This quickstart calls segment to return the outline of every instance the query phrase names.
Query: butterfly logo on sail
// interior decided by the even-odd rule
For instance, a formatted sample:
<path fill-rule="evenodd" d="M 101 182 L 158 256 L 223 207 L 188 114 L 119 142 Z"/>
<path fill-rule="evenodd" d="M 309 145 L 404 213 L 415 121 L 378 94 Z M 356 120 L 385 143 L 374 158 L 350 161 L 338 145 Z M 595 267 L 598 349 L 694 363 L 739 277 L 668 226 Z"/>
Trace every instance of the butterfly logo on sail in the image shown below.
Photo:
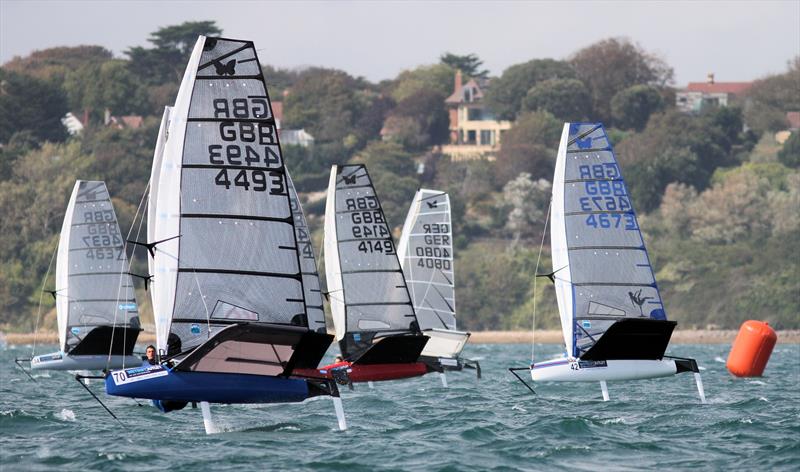
<path fill-rule="evenodd" d="M 432 209 L 437 208 L 438 204 L 439 203 L 435 200 L 431 201 L 433 202 L 426 202 L 429 208 Z"/>
<path fill-rule="evenodd" d="M 225 64 L 223 64 L 219 61 L 214 62 L 215 69 L 217 74 L 222 76 L 227 75 L 233 76 L 235 73 L 236 59 L 233 59 Z"/>
<path fill-rule="evenodd" d="M 356 182 L 356 176 L 353 172 L 353 174 L 343 176 L 343 180 L 346 185 L 354 185 Z"/>
<path fill-rule="evenodd" d="M 579 149 L 587 149 L 591 148 L 592 144 L 592 139 L 594 139 L 590 136 L 588 136 L 582 139 L 578 138 L 577 138 L 575 142 Z"/>

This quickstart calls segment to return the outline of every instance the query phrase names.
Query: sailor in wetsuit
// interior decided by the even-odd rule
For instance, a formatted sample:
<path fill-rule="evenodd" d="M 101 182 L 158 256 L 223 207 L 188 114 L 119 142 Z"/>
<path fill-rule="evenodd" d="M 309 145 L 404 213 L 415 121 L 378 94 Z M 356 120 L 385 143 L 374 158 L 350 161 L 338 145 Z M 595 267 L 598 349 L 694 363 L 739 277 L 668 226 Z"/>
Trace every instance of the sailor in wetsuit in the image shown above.
<path fill-rule="evenodd" d="M 183 409 L 187 404 L 187 402 L 180 402 L 165 400 L 152 400 L 153 405 L 163 412 L 166 413 L 170 411 Z M 146 356 L 141 367 L 146 367 L 159 365 L 156 355 L 156 348 L 152 345 L 148 345 L 145 352 Z"/>
<path fill-rule="evenodd" d="M 143 361 L 142 366 L 149 366 L 158 364 L 156 357 L 156 351 L 154 345 L 148 345 L 145 352 L 146 357 Z"/>

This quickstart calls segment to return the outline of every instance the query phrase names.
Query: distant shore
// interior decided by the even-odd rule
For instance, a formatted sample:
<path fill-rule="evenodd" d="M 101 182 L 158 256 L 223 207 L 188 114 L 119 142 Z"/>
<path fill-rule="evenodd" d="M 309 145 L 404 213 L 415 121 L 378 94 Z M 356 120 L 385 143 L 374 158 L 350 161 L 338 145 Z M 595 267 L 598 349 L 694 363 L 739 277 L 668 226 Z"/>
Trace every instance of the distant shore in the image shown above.
<path fill-rule="evenodd" d="M 557 330 L 538 330 L 533 338 L 531 331 L 473 331 L 469 342 L 476 344 L 529 344 L 534 338 L 536 343 L 549 344 L 558 344 L 562 342 L 561 332 Z M 676 344 L 732 344 L 737 334 L 737 330 L 676 330 L 673 334 L 671 341 Z M 8 344 L 31 344 L 35 342 L 39 344 L 56 344 L 58 340 L 57 332 L 41 332 L 39 333 L 3 333 Z M 800 330 L 783 330 L 778 332 L 778 343 L 784 343 L 795 344 L 800 343 Z M 155 343 L 155 333 L 141 333 L 138 339 L 138 343 Z"/>

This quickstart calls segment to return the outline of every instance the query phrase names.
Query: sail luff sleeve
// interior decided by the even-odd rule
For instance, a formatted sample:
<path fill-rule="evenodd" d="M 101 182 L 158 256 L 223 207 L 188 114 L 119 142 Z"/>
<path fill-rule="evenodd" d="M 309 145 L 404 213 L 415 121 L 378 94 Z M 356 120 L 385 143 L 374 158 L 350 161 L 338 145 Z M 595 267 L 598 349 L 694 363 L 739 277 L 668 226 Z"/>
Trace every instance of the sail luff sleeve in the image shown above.
<path fill-rule="evenodd" d="M 156 186 L 155 206 L 157 211 L 153 223 L 152 242 L 163 241 L 156 246 L 153 264 L 153 281 L 151 294 L 156 327 L 157 347 L 160 352 L 168 353 L 168 342 L 176 296 L 178 273 L 178 260 L 181 241 L 180 215 L 181 211 L 181 184 L 184 141 L 186 137 L 189 112 L 197 68 L 202 55 L 206 38 L 200 35 L 195 45 L 184 73 L 174 106 L 170 113 L 168 137 L 163 150 L 163 161 Z"/>
<path fill-rule="evenodd" d="M 336 183 L 338 172 L 338 167 L 334 165 L 331 169 L 327 194 L 324 228 L 324 255 L 326 278 L 326 283 L 332 318 L 334 324 L 336 341 L 340 341 L 344 338 L 346 331 L 346 317 L 345 296 L 343 292 L 343 285 L 337 236 L 336 221 Z"/>
<path fill-rule="evenodd" d="M 565 199 L 564 195 L 566 156 L 570 133 L 570 124 L 566 123 L 563 128 L 556 163 L 553 182 L 551 216 L 551 238 L 552 270 L 557 272 L 554 283 L 566 351 L 574 356 L 573 328 L 574 324 L 574 307 L 573 288 L 571 282 L 571 271 L 565 220 Z"/>

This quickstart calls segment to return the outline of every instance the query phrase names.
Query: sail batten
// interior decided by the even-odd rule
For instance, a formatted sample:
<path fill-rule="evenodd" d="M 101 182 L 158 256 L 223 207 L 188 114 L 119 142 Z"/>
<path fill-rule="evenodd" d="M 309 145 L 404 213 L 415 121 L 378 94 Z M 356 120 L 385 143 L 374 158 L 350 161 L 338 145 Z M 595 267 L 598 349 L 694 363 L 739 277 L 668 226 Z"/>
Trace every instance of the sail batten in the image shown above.
<path fill-rule="evenodd" d="M 554 175 L 551 240 L 554 267 L 562 267 L 555 279 L 556 292 L 567 351 L 571 356 L 578 357 L 595 343 L 616 320 L 627 317 L 640 318 L 666 319 L 654 275 L 629 194 L 610 142 L 601 124 L 567 123 L 564 127 Z"/>

